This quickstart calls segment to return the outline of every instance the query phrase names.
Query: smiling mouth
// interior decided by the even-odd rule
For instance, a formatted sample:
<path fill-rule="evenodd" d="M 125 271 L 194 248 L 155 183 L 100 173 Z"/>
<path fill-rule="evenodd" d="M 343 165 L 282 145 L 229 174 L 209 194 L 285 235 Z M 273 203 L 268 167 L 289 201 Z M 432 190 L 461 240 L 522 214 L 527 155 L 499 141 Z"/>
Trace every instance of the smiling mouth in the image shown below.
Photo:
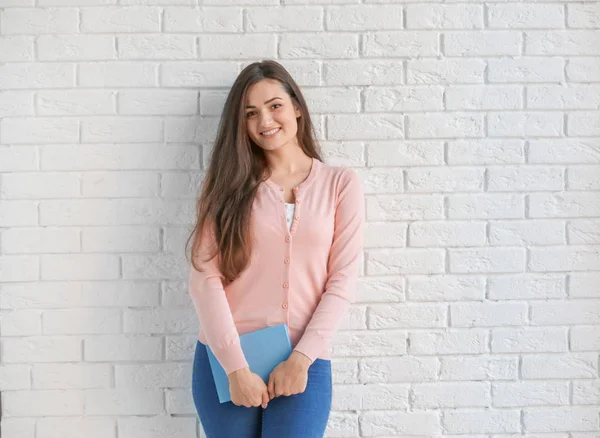
<path fill-rule="evenodd" d="M 261 132 L 260 135 L 264 137 L 271 137 L 275 135 L 279 132 L 281 128 L 275 128 L 275 129 L 268 131 Z"/>

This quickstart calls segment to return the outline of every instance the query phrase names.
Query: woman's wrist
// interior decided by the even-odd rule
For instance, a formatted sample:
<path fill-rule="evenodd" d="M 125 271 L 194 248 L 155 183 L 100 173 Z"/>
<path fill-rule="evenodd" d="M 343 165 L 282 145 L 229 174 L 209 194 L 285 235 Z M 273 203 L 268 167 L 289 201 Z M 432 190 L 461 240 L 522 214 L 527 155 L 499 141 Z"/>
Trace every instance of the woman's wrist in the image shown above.
<path fill-rule="evenodd" d="M 251 374 L 249 367 L 245 367 L 232 372 L 228 375 L 229 380 L 242 378 L 246 376 Z"/>
<path fill-rule="evenodd" d="M 294 363 L 297 364 L 303 368 L 308 369 L 312 363 L 312 361 L 309 357 L 302 353 L 296 350 L 293 350 L 288 360 L 289 361 Z"/>

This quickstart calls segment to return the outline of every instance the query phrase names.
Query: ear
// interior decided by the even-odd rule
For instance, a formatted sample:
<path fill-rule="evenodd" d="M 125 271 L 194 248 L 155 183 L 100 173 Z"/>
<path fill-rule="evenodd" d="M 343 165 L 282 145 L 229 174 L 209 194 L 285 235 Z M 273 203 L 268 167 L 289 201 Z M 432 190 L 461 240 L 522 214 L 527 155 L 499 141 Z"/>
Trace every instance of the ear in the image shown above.
<path fill-rule="evenodd" d="M 295 107 L 294 106 L 295 110 L 295 114 L 296 118 L 302 117 L 301 116 L 301 112 L 299 108 Z"/>

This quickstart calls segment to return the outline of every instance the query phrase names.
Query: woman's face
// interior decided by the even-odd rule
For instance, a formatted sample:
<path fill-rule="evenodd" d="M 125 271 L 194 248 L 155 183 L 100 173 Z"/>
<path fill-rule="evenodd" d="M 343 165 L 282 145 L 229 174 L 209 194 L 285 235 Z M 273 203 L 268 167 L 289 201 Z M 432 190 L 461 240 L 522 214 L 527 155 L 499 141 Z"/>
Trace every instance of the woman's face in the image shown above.
<path fill-rule="evenodd" d="M 246 124 L 249 136 L 260 148 L 267 150 L 274 150 L 289 144 L 297 144 L 297 119 L 301 114 L 300 110 L 295 108 L 290 97 L 284 90 L 280 82 L 272 79 L 265 79 L 249 87 L 246 95 L 245 110 Z"/>

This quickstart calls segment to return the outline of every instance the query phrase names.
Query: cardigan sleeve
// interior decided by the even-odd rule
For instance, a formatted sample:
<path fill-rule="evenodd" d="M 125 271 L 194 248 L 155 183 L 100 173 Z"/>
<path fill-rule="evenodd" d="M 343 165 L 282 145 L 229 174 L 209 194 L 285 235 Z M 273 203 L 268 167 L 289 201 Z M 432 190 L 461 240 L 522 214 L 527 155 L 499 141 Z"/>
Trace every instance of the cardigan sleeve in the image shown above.
<path fill-rule="evenodd" d="M 219 255 L 215 255 L 212 259 L 205 261 L 214 250 L 216 245 L 214 233 L 204 233 L 198 253 L 196 263 L 204 272 L 197 271 L 191 264 L 189 280 L 189 292 L 199 320 L 200 326 L 206 337 L 208 345 L 224 369 L 227 375 L 239 369 L 249 367 L 241 348 L 239 335 L 236 328 L 222 282 L 223 277 L 218 267 Z"/>
<path fill-rule="evenodd" d="M 351 303 L 355 298 L 364 240 L 365 205 L 363 189 L 358 174 L 346 168 L 342 174 L 336 205 L 333 241 L 329 252 L 325 290 L 300 340 L 294 349 L 310 358 L 312 362 L 327 348 L 334 337 Z"/>

